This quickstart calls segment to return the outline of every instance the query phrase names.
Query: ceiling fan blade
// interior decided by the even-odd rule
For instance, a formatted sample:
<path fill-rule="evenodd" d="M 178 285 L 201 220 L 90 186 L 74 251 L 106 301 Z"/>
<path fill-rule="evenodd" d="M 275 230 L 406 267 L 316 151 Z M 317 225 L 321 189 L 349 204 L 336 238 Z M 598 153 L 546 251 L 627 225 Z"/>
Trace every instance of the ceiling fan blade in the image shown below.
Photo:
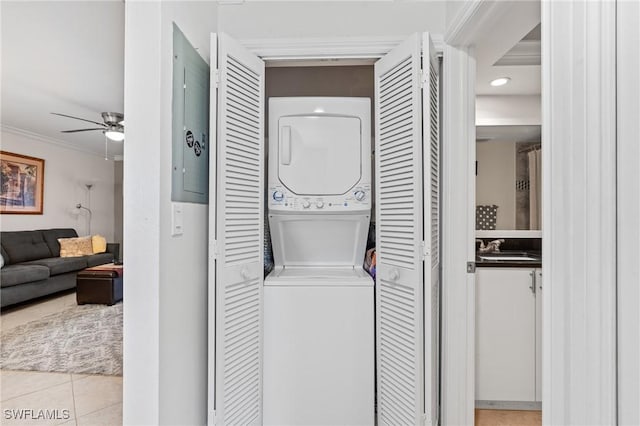
<path fill-rule="evenodd" d="M 72 130 L 60 131 L 63 133 L 72 133 L 89 131 L 102 130 L 104 130 L 104 128 L 100 127 L 102 128 L 94 128 L 82 129 Z"/>
<path fill-rule="evenodd" d="M 103 123 L 98 122 L 82 118 L 72 116 L 64 114 L 51 112 L 51 114 L 69 118 L 80 120 L 98 125 L 103 127 L 103 128 L 107 126 Z"/>

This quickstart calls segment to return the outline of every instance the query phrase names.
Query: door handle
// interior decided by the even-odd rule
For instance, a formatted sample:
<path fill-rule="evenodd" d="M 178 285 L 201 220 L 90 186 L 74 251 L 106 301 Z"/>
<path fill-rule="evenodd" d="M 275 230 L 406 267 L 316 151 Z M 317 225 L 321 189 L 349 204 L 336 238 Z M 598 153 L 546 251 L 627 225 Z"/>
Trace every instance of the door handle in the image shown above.
<path fill-rule="evenodd" d="M 281 141 L 280 148 L 280 161 L 282 165 L 289 165 L 291 161 L 291 126 L 283 126 L 280 131 L 280 137 Z"/>
<path fill-rule="evenodd" d="M 530 272 L 531 282 L 530 289 L 535 296 L 536 292 L 536 276 L 535 271 L 531 271 L 533 272 Z"/>
<path fill-rule="evenodd" d="M 244 280 L 248 280 L 251 278 L 251 274 L 248 268 L 247 267 L 243 267 L 240 272 L 241 275 Z"/>
<path fill-rule="evenodd" d="M 394 268 L 389 271 L 389 279 L 392 281 L 396 281 L 398 280 L 400 276 L 400 272 L 395 268 Z"/>

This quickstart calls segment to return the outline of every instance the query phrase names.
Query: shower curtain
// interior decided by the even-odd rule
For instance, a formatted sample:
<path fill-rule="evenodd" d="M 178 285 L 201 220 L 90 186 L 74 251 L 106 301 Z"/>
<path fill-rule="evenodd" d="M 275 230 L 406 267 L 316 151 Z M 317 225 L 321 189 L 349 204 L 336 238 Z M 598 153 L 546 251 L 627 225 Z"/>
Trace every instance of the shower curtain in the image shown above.
<path fill-rule="evenodd" d="M 530 194 L 530 230 L 537 230 L 541 229 L 541 149 L 536 149 L 528 152 L 529 172 Z"/>

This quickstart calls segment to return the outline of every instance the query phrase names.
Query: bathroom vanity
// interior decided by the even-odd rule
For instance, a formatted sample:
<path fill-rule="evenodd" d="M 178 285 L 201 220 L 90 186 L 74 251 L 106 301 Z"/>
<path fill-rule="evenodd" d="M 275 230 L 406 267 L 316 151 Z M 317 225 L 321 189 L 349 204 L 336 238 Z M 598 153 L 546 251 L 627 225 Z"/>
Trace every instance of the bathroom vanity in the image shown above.
<path fill-rule="evenodd" d="M 502 252 L 500 253 L 478 255 L 476 275 L 476 378 L 475 389 L 476 407 L 482 408 L 541 409 L 541 360 L 542 294 L 543 288 L 541 262 L 539 254 L 527 252 Z"/>

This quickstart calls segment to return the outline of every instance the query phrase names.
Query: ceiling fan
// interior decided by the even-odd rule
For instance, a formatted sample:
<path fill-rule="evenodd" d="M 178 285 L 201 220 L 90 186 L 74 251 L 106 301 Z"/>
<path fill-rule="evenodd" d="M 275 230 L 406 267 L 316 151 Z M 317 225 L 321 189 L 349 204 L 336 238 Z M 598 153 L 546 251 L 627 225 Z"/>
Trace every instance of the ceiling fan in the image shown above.
<path fill-rule="evenodd" d="M 62 133 L 71 133 L 100 130 L 104 133 L 106 137 L 114 141 L 124 141 L 124 115 L 120 113 L 110 112 L 101 112 L 103 123 L 82 118 L 64 114 L 51 112 L 51 114 L 83 121 L 94 124 L 101 127 L 71 130 L 63 130 Z"/>

